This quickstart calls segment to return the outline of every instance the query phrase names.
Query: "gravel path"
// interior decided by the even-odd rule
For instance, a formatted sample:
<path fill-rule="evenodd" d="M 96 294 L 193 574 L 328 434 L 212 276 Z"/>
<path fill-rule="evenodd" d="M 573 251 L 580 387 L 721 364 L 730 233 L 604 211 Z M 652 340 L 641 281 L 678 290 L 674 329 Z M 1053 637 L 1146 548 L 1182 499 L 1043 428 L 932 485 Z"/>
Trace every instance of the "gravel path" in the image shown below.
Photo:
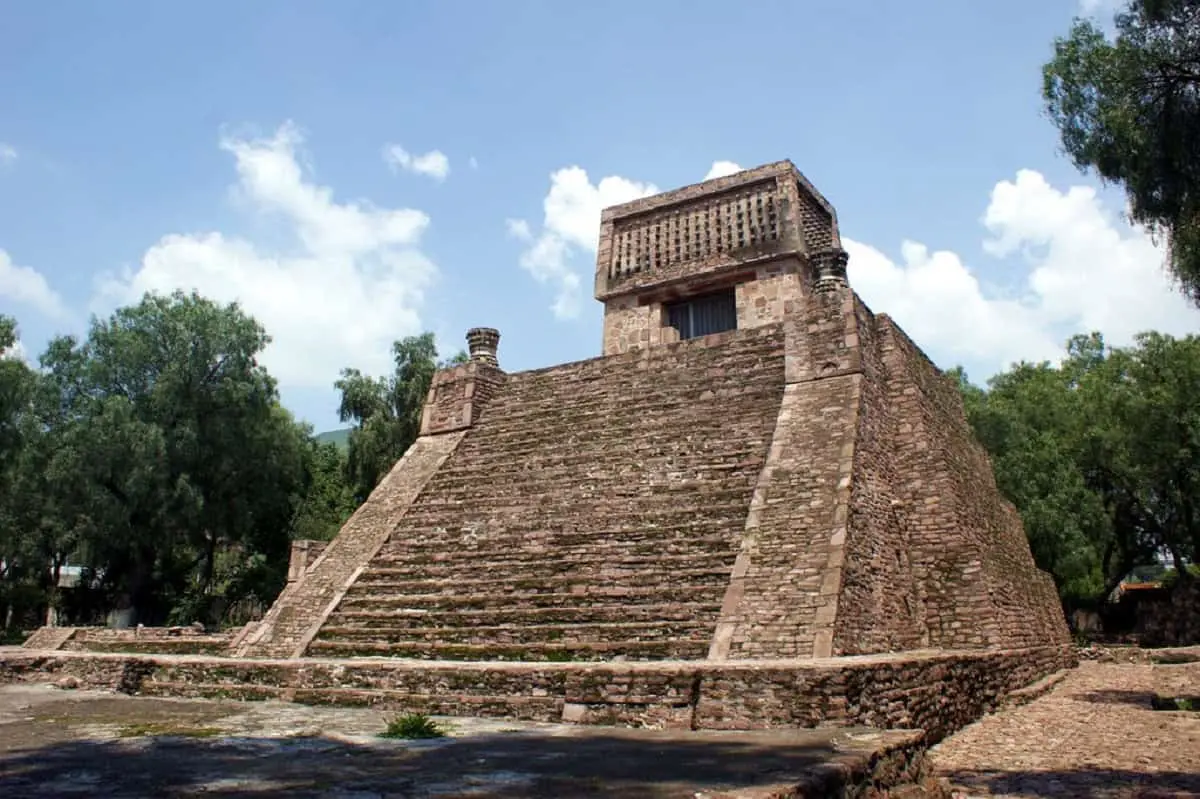
<path fill-rule="evenodd" d="M 1121 664 L 1085 662 L 1047 695 L 1031 703 L 986 717 L 947 739 L 931 751 L 938 776 L 947 777 L 963 797 L 1025 797 L 1175 799 L 1200 796 L 1200 712 L 1164 712 L 1151 709 L 1153 694 L 1200 696 L 1200 662 L 1177 665 Z"/>

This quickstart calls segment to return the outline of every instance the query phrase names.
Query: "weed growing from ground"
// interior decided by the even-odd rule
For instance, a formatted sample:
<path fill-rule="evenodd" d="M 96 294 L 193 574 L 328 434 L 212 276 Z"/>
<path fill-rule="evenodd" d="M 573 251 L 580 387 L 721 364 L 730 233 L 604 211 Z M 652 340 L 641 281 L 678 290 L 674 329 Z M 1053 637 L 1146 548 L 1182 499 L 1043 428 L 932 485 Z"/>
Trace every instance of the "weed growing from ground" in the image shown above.
<path fill-rule="evenodd" d="M 445 737 L 446 732 L 437 723 L 424 714 L 416 713 L 408 713 L 390 720 L 385 731 L 381 733 L 381 737 L 400 739 L 424 739 Z"/>

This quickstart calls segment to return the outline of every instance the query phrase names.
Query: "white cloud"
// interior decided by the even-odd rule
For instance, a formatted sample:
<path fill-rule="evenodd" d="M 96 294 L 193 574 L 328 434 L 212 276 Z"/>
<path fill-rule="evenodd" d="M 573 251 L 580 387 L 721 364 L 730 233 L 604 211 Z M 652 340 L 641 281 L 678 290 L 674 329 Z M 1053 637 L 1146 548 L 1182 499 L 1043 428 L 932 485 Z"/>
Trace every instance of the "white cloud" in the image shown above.
<path fill-rule="evenodd" d="M 532 241 L 533 237 L 530 227 L 527 221 L 522 219 L 506 219 L 506 227 L 509 235 L 519 240 L 527 242 Z"/>
<path fill-rule="evenodd" d="M 384 160 L 394 171 L 400 169 L 430 177 L 440 182 L 446 179 L 450 170 L 449 161 L 446 155 L 436 149 L 421 155 L 410 154 L 400 144 L 390 144 L 385 147 L 383 153 Z"/>
<path fill-rule="evenodd" d="M 0 142 L 0 166 L 8 165 L 16 161 L 18 157 L 18 152 L 14 147 L 4 142 Z"/>
<path fill-rule="evenodd" d="M 1136 333 L 1150 329 L 1181 336 L 1200 328 L 1200 310 L 1193 308 L 1174 286 L 1164 269 L 1165 255 L 1146 234 L 1104 206 L 1094 189 L 1077 185 L 1064 191 L 1051 186 L 1039 172 L 1024 170 L 994 186 L 981 222 L 986 232 L 981 246 L 995 261 L 969 266 L 959 254 L 908 240 L 901 243 L 896 261 L 877 247 L 845 237 L 842 244 L 850 254 L 849 275 L 852 286 L 876 312 L 887 312 L 942 366 L 965 363 L 974 379 L 981 379 L 1019 360 L 1057 359 L 1071 334 L 1099 330 L 1112 345 L 1129 344 Z M 507 220 L 509 235 L 529 243 L 519 263 L 540 282 L 557 285 L 554 313 L 562 319 L 578 309 L 582 270 L 575 267 L 578 252 L 594 255 L 601 207 L 658 192 L 653 185 L 610 176 L 593 186 L 583 168 L 571 167 L 554 172 L 545 202 L 545 229 L 535 237 L 524 220 Z M 715 161 L 707 177 L 740 171 L 735 162 Z"/>
<path fill-rule="evenodd" d="M 743 169 L 737 164 L 730 161 L 720 161 L 714 161 L 703 180 L 708 180 L 735 174 Z"/>
<path fill-rule="evenodd" d="M 377 208 L 367 202 L 337 202 L 331 189 L 313 183 L 297 154 L 303 139 L 294 126 L 285 123 L 272 137 L 261 139 L 224 138 L 219 146 L 233 156 L 238 179 L 234 189 L 247 207 L 281 221 L 292 243 L 286 248 L 269 248 L 223 232 L 177 233 L 166 235 L 147 251 L 135 269 L 99 278 L 94 306 L 101 313 L 118 304 L 136 301 L 145 291 L 193 290 L 219 302 L 237 301 L 264 326 L 273 339 L 262 360 L 283 385 L 328 388 L 342 367 L 354 365 L 376 374 L 388 371 L 390 344 L 395 339 L 420 332 L 423 293 L 436 275 L 436 267 L 417 247 L 430 219 L 420 210 Z"/>
<path fill-rule="evenodd" d="M 1136 333 L 1151 329 L 1175 335 L 1185 335 L 1200 326 L 1200 313 L 1177 291 L 1164 269 L 1165 256 L 1144 231 L 1131 226 L 1102 205 L 1094 188 L 1078 186 L 1060 192 L 1035 171 L 1021 169 L 1014 180 L 996 183 L 981 221 L 990 235 L 983 243 L 984 252 L 1004 262 L 993 273 L 1011 276 L 1004 286 L 985 285 L 955 252 L 931 252 L 922 244 L 903 242 L 898 264 L 865 243 L 842 239 L 850 255 L 849 276 L 852 285 L 875 310 L 889 313 L 933 357 L 945 366 L 962 361 L 987 375 L 1018 360 L 1057 360 L 1069 335 L 1097 330 L 1113 345 L 1128 344 Z"/>
<path fill-rule="evenodd" d="M 51 288 L 43 275 L 32 267 L 16 265 L 7 252 L 0 248 L 0 297 L 4 297 L 35 310 L 49 317 L 58 319 L 66 316 L 66 310 L 60 296 Z"/>
<path fill-rule="evenodd" d="M 544 201 L 543 230 L 535 238 L 527 223 L 522 220 L 509 220 L 509 233 L 530 243 L 520 257 L 519 264 L 539 282 L 553 286 L 557 292 L 550 308 L 557 319 L 576 318 L 581 308 L 583 282 L 580 271 L 591 272 L 598 242 L 600 216 L 603 208 L 659 192 L 655 186 L 616 176 L 603 177 L 596 185 L 592 183 L 585 170 L 576 165 L 555 171 L 550 177 L 551 187 Z"/>

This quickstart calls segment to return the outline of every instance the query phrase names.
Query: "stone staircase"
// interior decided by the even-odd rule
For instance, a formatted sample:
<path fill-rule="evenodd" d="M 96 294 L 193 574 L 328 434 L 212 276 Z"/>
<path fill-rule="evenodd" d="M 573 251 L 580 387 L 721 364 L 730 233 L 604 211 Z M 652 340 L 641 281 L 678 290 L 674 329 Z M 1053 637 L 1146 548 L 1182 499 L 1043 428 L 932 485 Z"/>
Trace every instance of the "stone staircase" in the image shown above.
<path fill-rule="evenodd" d="M 387 656 L 457 660 L 704 659 L 739 546 L 753 489 L 769 445 L 784 388 L 782 331 L 775 326 L 723 334 L 718 341 L 694 341 L 510 376 L 452 456 L 441 467 L 337 605 L 306 650 L 309 656 Z"/>

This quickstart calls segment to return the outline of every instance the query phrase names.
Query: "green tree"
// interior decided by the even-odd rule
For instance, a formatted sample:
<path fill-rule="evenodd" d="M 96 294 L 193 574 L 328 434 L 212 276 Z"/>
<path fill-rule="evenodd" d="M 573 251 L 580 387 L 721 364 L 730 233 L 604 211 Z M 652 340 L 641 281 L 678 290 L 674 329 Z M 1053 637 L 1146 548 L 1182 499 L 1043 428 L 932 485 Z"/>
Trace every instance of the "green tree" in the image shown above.
<path fill-rule="evenodd" d="M 1043 68 L 1043 96 L 1049 116 L 1059 130 L 1064 149 L 1079 170 L 1094 170 L 1102 180 L 1124 187 L 1134 220 L 1166 236 L 1172 270 L 1194 302 L 1200 302 L 1200 4 L 1194 0 L 1131 0 L 1115 18 L 1116 36 L 1110 41 L 1092 21 L 1076 20 L 1068 35 L 1055 41 L 1054 56 Z"/>
<path fill-rule="evenodd" d="M 307 445 L 306 458 L 307 483 L 303 501 L 299 507 L 293 529 L 293 536 L 298 539 L 331 540 L 356 508 L 354 494 L 346 480 L 347 460 L 337 445 L 310 440 Z"/>
<path fill-rule="evenodd" d="M 265 561 L 280 585 L 286 568 L 288 537 L 304 485 L 307 433 L 280 407 L 275 383 L 256 360 L 270 338 L 235 304 L 222 306 L 195 295 L 176 293 L 168 297 L 151 295 L 103 320 L 93 319 L 86 342 L 63 338 L 52 342 L 41 364 L 51 387 L 42 406 L 43 448 L 32 460 L 40 469 L 43 531 L 57 553 L 77 553 L 122 605 L 128 605 L 140 621 L 215 619 L 226 600 L 218 587 L 238 583 L 236 575 L 218 573 L 221 567 L 253 569 Z M 236 551 L 245 557 L 223 558 L 224 553 Z"/>
<path fill-rule="evenodd" d="M 999 487 L 1020 510 L 1036 561 L 1053 575 L 1064 599 L 1070 601 L 1096 600 L 1111 591 L 1134 567 L 1153 563 L 1166 552 L 1179 568 L 1200 556 L 1196 503 L 1200 496 L 1200 338 L 1146 333 L 1129 348 L 1108 348 L 1099 334 L 1073 337 L 1061 365 L 1021 363 L 991 379 L 986 391 L 970 385 L 958 372 L 968 417 L 977 436 L 991 455 Z"/>
<path fill-rule="evenodd" d="M 439 362 L 433 334 L 428 332 L 396 341 L 392 349 L 395 367 L 391 376 L 372 378 L 353 368 L 344 369 L 335 386 L 341 393 L 339 417 L 342 422 L 352 422 L 354 426 L 349 439 L 347 474 L 356 503 L 361 503 L 418 437 L 423 407 L 435 372 L 440 368 L 467 361 L 466 353 L 460 352 L 446 362 Z"/>
<path fill-rule="evenodd" d="M 25 472 L 25 456 L 30 438 L 37 431 L 31 423 L 31 407 L 37 391 L 37 374 L 13 354 L 17 338 L 17 327 L 14 319 L 0 315 L 0 617 L 7 632 L 16 620 L 25 616 L 39 604 L 43 594 L 38 590 L 39 563 L 29 530 L 30 520 L 28 499 L 22 492 L 22 476 Z"/>

